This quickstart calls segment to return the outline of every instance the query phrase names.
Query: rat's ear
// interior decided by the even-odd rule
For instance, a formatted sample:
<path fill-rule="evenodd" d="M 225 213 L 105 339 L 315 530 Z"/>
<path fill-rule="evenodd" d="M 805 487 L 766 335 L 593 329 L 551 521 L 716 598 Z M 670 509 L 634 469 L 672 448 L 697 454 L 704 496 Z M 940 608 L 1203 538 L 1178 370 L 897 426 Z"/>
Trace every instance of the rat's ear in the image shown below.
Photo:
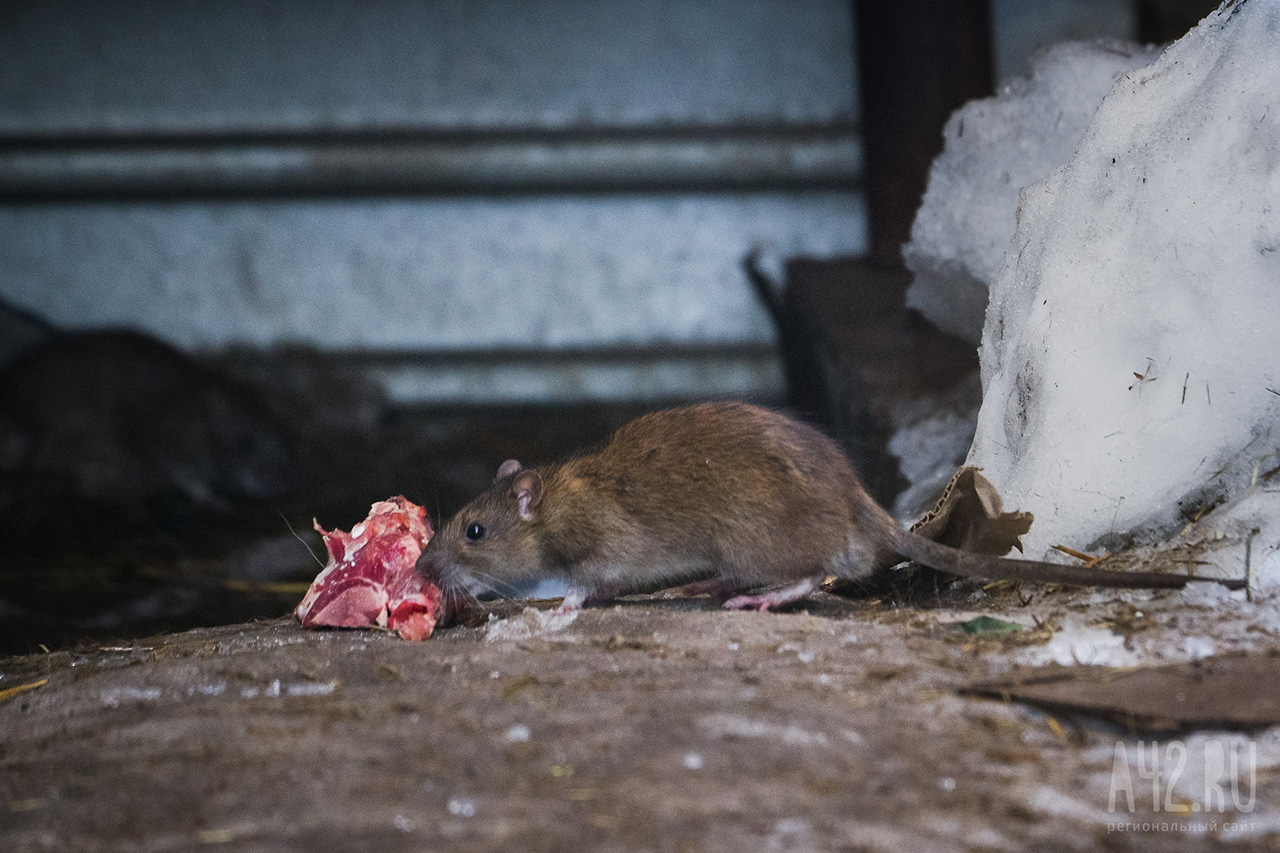
<path fill-rule="evenodd" d="M 515 474 L 519 472 L 523 469 L 521 463 L 513 459 L 508 459 L 501 464 L 495 477 L 495 482 L 504 478 Z"/>
<path fill-rule="evenodd" d="M 533 520 L 533 511 L 541 499 L 543 488 L 543 482 L 541 477 L 536 471 L 528 470 L 519 473 L 512 485 L 512 492 L 515 497 L 520 518 L 526 521 Z"/>

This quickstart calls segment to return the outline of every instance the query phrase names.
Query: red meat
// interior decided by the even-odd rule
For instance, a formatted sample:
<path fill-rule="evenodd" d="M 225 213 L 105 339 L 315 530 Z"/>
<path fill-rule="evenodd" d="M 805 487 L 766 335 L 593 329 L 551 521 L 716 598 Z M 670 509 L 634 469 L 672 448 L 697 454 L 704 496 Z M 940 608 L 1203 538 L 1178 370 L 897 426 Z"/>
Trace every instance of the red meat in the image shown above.
<path fill-rule="evenodd" d="M 327 532 L 316 521 L 315 528 L 323 537 L 330 557 L 327 565 L 317 577 L 294 613 L 304 626 L 363 627 L 376 626 L 395 631 L 404 639 L 417 640 L 429 637 L 442 613 L 441 589 L 415 572 L 414 565 L 433 532 L 424 509 L 399 496 L 373 504 L 369 516 L 348 533 L 337 529 Z"/>

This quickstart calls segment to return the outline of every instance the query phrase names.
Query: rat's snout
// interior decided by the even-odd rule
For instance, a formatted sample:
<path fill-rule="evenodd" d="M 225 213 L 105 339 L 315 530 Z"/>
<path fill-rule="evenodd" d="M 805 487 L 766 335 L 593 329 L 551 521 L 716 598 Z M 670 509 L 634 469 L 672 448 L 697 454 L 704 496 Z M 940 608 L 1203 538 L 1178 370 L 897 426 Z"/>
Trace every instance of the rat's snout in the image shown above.
<path fill-rule="evenodd" d="M 435 539 L 431 539 L 423 550 L 415 564 L 415 571 L 423 578 L 434 583 L 439 586 L 444 587 L 448 580 L 446 576 L 449 562 L 442 548 L 438 547 Z"/>
<path fill-rule="evenodd" d="M 447 594 L 468 590 L 472 584 L 463 569 L 459 566 L 455 555 L 439 541 L 438 536 L 428 542 L 415 564 L 415 570 L 420 576 L 436 585 Z"/>

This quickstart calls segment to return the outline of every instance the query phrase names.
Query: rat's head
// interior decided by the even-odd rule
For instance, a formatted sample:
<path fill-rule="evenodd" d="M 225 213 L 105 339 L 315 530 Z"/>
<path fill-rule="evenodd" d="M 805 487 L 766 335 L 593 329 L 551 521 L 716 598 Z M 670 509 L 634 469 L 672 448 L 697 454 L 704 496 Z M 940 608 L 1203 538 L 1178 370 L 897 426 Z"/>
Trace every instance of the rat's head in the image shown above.
<path fill-rule="evenodd" d="M 505 597 L 515 593 L 514 582 L 545 576 L 538 544 L 539 508 L 544 488 L 543 476 L 537 471 L 524 469 L 515 459 L 502 463 L 492 487 L 465 506 L 435 533 L 417 562 L 417 571 L 437 583 L 450 596 L 487 589 Z"/>

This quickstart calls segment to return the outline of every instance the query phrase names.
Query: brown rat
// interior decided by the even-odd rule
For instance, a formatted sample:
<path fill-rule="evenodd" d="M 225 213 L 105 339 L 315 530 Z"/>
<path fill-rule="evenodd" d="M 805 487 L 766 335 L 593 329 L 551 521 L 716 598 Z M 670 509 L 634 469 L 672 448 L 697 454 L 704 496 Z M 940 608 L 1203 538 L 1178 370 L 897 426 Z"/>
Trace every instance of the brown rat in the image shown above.
<path fill-rule="evenodd" d="M 564 609 L 608 601 L 616 596 L 696 582 L 706 589 L 731 594 L 779 584 L 784 588 L 763 595 L 737 595 L 726 602 L 726 608 L 767 610 L 804 597 L 829 576 L 859 580 L 908 558 L 951 574 L 987 580 L 1007 579 L 1089 586 L 1173 588 L 1201 578 L 1153 573 L 1122 573 L 961 552 L 905 530 L 870 497 L 837 444 L 818 430 L 775 411 L 741 403 L 708 403 L 647 414 L 621 427 L 599 450 L 535 469 L 525 469 L 512 459 L 501 466 L 495 484 L 443 525 L 420 556 L 417 570 L 439 581 L 451 597 L 476 584 L 504 594 L 518 581 L 559 577 L 569 584 Z M 1238 588 L 1243 581 L 1220 580 L 1227 587 Z"/>

